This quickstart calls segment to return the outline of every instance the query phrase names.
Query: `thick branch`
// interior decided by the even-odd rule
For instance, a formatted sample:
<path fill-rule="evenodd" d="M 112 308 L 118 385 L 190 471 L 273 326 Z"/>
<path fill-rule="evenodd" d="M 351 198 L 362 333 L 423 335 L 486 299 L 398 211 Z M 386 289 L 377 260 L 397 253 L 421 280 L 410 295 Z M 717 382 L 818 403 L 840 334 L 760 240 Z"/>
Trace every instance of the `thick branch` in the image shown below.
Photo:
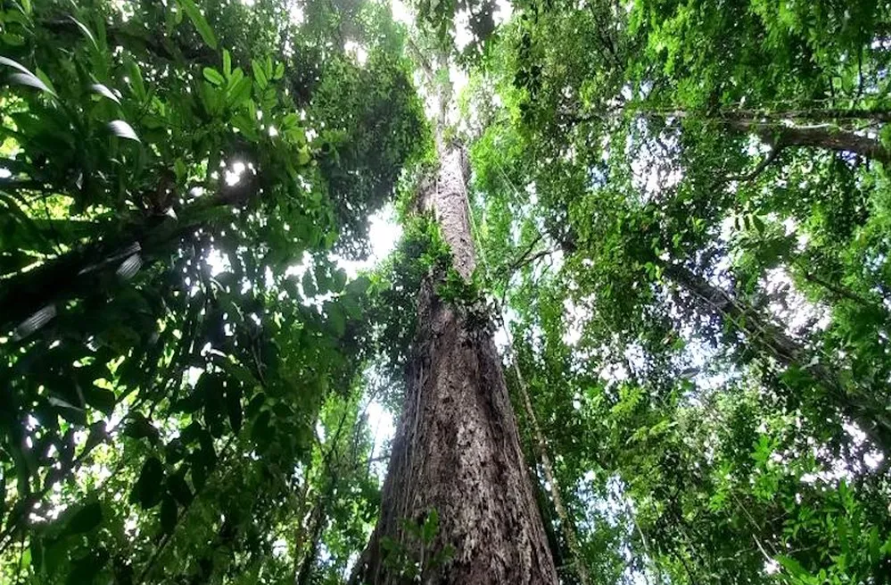
<path fill-rule="evenodd" d="M 744 132 L 753 132 L 766 143 L 773 145 L 775 149 L 786 147 L 814 147 L 839 152 L 848 152 L 885 163 L 891 162 L 891 152 L 878 140 L 849 131 L 825 126 L 788 126 L 755 121 L 736 120 L 728 122 L 728 127 Z"/>
<path fill-rule="evenodd" d="M 85 296 L 96 292 L 96 275 L 115 260 L 123 260 L 122 251 L 139 252 L 144 260 L 160 249 L 189 235 L 207 222 L 207 211 L 216 208 L 242 205 L 247 202 L 255 191 L 257 180 L 254 175 L 233 186 L 223 186 L 215 196 L 203 200 L 180 213 L 180 219 L 174 220 L 166 216 L 139 219 L 110 234 L 101 234 L 91 242 L 26 272 L 20 273 L 0 282 L 0 330 L 4 330 L 27 319 L 48 305 L 64 300 Z"/>

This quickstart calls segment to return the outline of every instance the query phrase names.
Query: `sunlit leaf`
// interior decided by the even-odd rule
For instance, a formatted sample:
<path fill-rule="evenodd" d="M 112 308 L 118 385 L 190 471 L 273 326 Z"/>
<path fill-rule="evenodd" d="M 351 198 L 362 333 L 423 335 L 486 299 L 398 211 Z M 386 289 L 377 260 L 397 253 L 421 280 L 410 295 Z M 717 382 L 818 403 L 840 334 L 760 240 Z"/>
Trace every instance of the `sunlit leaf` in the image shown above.
<path fill-rule="evenodd" d="M 14 68 L 19 72 L 10 75 L 10 79 L 15 83 L 36 88 L 55 96 L 56 94 L 49 85 L 40 79 L 26 68 L 12 59 L 0 56 L 0 64 L 6 65 Z"/>
<path fill-rule="evenodd" d="M 0 63 L 14 68 L 20 72 L 25 74 L 33 76 L 33 74 L 26 68 L 17 62 L 13 60 L 6 57 L 0 56 Z"/>
<path fill-rule="evenodd" d="M 102 84 L 97 83 L 90 86 L 97 93 L 115 102 L 116 103 L 120 104 L 120 100 L 115 94 L 115 93 L 106 86 Z"/>
<path fill-rule="evenodd" d="M 84 35 L 90 41 L 94 48 L 98 49 L 99 48 L 95 37 L 88 27 L 72 16 L 67 17 L 79 28 Z"/>
<path fill-rule="evenodd" d="M 116 136 L 138 142 L 140 142 L 140 140 L 131 126 L 126 122 L 122 120 L 116 120 L 109 123 L 108 126 L 111 132 Z"/>
<path fill-rule="evenodd" d="M 267 77 L 265 73 L 263 64 L 256 60 L 251 62 L 251 72 L 254 78 L 259 89 L 264 90 L 268 83 Z"/>
<path fill-rule="evenodd" d="M 203 74 L 204 78 L 214 85 L 219 86 L 223 84 L 225 80 L 221 74 L 215 69 L 206 66 L 203 70 Z"/>

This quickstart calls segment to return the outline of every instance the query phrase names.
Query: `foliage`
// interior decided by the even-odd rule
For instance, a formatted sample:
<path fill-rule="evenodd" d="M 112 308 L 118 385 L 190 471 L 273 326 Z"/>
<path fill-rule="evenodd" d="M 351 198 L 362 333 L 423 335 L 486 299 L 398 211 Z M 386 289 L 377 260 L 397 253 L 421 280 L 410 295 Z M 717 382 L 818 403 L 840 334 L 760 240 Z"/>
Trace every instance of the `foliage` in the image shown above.
<path fill-rule="evenodd" d="M 887 493 L 887 304 L 878 273 L 885 271 L 884 243 L 867 235 L 887 217 L 883 144 L 857 142 L 883 132 L 887 53 L 877 40 L 888 20 L 886 5 L 866 2 L 843 8 L 792 3 L 776 9 L 759 2 L 633 2 L 626 9 L 595 0 L 579 4 L 523 2 L 485 74 L 502 104 L 476 139 L 473 154 L 482 245 L 493 260 L 494 287 L 505 290 L 519 360 L 538 417 L 557 461 L 556 471 L 581 539 L 587 564 L 602 582 L 631 581 L 644 575 L 653 582 L 886 582 L 889 512 L 881 502 Z M 555 535 L 554 547 L 562 558 L 571 554 L 563 538 Z M 535 457 L 535 438 L 529 430 L 526 456 Z"/>
<path fill-rule="evenodd" d="M 434 295 L 476 316 L 483 327 L 503 316 L 512 334 L 496 333 L 516 406 L 524 447 L 561 583 L 581 583 L 580 563 L 595 583 L 888 583 L 891 572 L 889 333 L 891 318 L 891 208 L 888 80 L 891 4 L 879 1 L 652 0 L 514 3 L 511 20 L 496 28 L 492 2 L 417 2 L 414 36 L 378 1 L 137 2 L 17 0 L 0 7 L 0 489 L 0 581 L 12 583 L 344 583 L 377 517 L 386 441 L 371 422 L 382 405 L 396 414 L 418 317 L 418 294 L 431 272 L 444 276 Z M 467 146 L 473 169 L 469 195 L 480 268 L 469 283 L 458 277 L 434 218 L 417 213 L 415 195 L 433 175 L 434 136 Z M 389 569 L 422 580 L 453 562 L 446 549 L 433 554 L 438 516 L 404 526 L 417 547 L 389 544 Z M 350 278 L 342 263 L 368 253 L 368 216 L 395 198 L 404 236 L 383 264 Z M 457 125 L 431 130 L 414 82 L 425 74 L 438 93 L 452 91 L 448 71 L 458 61 L 469 67 Z M 460 57 L 454 52 L 459 20 L 468 17 L 473 41 Z M 556 483 L 545 482 L 536 425 L 546 441 Z M 551 502 L 560 488 L 567 516 Z M 527 392 L 537 425 L 524 407 Z"/>
<path fill-rule="evenodd" d="M 7 582 L 285 582 L 302 562 L 306 576 L 317 567 L 319 538 L 329 539 L 331 552 L 359 546 L 368 522 L 328 500 L 336 490 L 376 492 L 365 467 L 332 476 L 336 458 L 368 456 L 368 439 L 339 445 L 327 404 L 345 401 L 353 410 L 349 428 L 362 429 L 356 380 L 366 356 L 361 308 L 368 283 L 350 282 L 329 256 L 333 246 L 356 254 L 365 249 L 366 215 L 381 206 L 427 130 L 397 40 L 371 44 L 365 66 L 328 41 L 338 31 L 292 22 L 289 3 L 270 1 L 222 5 L 181 0 L 167 7 L 154 3 L 8 3 L 3 9 L 3 136 L 0 187 L 3 277 L 0 281 L 2 411 L 2 581 Z M 281 534 L 313 529 L 311 552 L 298 544 L 279 554 Z M 345 523 L 326 533 L 313 518 L 338 513 Z M 321 450 L 327 451 L 324 473 L 310 474 Z M 303 492 L 306 515 L 296 514 L 293 494 Z"/>
<path fill-rule="evenodd" d="M 409 536 L 409 541 L 413 548 L 409 549 L 406 545 L 387 538 L 382 540 L 382 547 L 385 552 L 385 563 L 389 569 L 401 577 L 406 583 L 423 582 L 432 579 L 453 558 L 454 552 L 447 546 L 436 550 L 435 541 L 439 528 L 439 517 L 437 511 L 434 509 L 429 511 L 423 519 L 417 523 L 408 519 L 403 522 L 403 528 Z"/>

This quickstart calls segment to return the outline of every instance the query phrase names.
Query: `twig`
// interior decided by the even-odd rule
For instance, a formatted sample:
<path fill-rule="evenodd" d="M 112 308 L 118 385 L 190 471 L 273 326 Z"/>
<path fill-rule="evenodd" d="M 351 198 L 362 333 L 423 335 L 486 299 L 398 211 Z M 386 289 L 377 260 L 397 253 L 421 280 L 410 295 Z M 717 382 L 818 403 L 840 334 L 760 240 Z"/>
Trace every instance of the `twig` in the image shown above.
<path fill-rule="evenodd" d="M 719 181 L 719 184 L 734 181 L 747 183 L 753 181 L 769 167 L 779 156 L 785 148 L 783 144 L 778 144 L 773 147 L 768 155 L 750 172 L 740 176 L 729 176 Z"/>

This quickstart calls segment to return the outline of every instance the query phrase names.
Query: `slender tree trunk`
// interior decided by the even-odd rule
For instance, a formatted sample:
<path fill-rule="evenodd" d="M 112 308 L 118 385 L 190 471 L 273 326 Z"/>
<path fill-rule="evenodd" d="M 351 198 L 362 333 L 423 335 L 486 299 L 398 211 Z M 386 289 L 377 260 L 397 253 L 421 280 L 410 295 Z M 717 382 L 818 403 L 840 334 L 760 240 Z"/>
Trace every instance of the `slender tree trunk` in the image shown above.
<path fill-rule="evenodd" d="M 20 323 L 46 306 L 92 295 L 103 290 L 101 276 L 115 269 L 129 256 L 139 254 L 145 264 L 150 263 L 157 252 L 163 252 L 201 228 L 210 225 L 215 212 L 221 208 L 241 206 L 253 195 L 256 181 L 252 178 L 234 186 L 222 186 L 217 194 L 205 200 L 201 200 L 180 211 L 180 218 L 174 219 L 166 216 L 154 217 L 141 217 L 120 228 L 105 234 L 98 234 L 94 240 L 30 270 L 16 274 L 0 282 L 0 334 Z"/>
<path fill-rule="evenodd" d="M 410 582 L 400 571 L 408 562 L 419 566 L 422 583 L 473 585 L 483 584 L 556 585 L 557 579 L 545 532 L 520 447 L 517 427 L 490 328 L 464 310 L 441 300 L 435 291 L 443 275 L 432 275 L 423 283 L 418 302 L 418 329 L 409 368 L 404 409 L 398 428 L 383 494 L 381 517 L 354 575 L 355 582 L 367 585 L 391 585 Z M 467 280 L 473 271 L 475 259 L 465 195 L 466 168 L 462 150 L 456 146 L 443 146 L 440 140 L 440 171 L 422 195 L 422 205 L 433 211 L 452 250 L 455 269 Z M 420 526 L 434 509 L 440 522 L 430 543 L 418 536 Z"/>
<path fill-rule="evenodd" d="M 823 386 L 838 410 L 855 422 L 874 444 L 887 454 L 891 453 L 891 422 L 884 413 L 884 402 L 868 394 L 862 389 L 849 387 L 843 384 L 836 371 L 823 364 L 815 363 L 810 359 L 813 354 L 786 333 L 775 323 L 757 310 L 710 283 L 704 278 L 680 265 L 663 263 L 664 274 L 670 280 L 691 294 L 695 304 L 708 313 L 716 315 L 743 333 L 749 341 L 784 367 L 796 367 L 808 373 L 818 385 Z"/>
<path fill-rule="evenodd" d="M 309 531 L 309 547 L 305 555 L 300 563 L 300 567 L 295 580 L 296 585 L 308 585 L 318 556 L 323 531 L 326 523 L 325 504 L 327 500 L 328 494 L 319 499 L 319 501 L 316 507 L 313 509 L 308 529 Z"/>

